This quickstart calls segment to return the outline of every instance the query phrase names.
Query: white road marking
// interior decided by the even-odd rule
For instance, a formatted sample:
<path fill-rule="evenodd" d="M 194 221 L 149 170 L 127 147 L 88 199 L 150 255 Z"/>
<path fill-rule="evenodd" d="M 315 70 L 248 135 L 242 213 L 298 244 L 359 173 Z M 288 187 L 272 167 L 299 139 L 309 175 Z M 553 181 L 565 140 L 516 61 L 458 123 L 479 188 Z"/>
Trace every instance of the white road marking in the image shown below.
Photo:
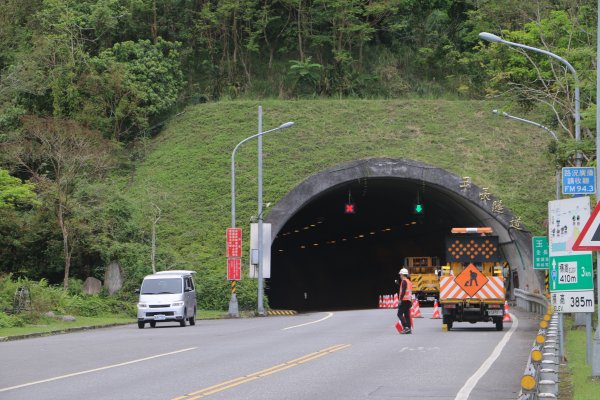
<path fill-rule="evenodd" d="M 23 384 L 4 388 L 0 388 L 0 392 L 3 392 L 16 389 L 35 385 L 54 381 L 76 376 L 109 369 L 128 365 L 145 361 L 151 360 L 157 358 L 192 350 L 197 349 L 197 347 L 193 347 L 156 355 L 144 358 L 121 363 L 88 370 L 73 373 L 55 377 Z"/>
<path fill-rule="evenodd" d="M 326 316 L 316 321 L 306 323 L 298 325 L 288 327 L 281 329 L 284 330 L 292 329 L 304 326 L 316 323 L 323 321 L 331 317 L 333 314 L 332 312 L 328 312 Z"/>
<path fill-rule="evenodd" d="M 518 326 L 518 319 L 514 314 L 509 314 L 513 320 L 511 329 L 505 334 L 500 342 L 496 346 L 491 354 L 480 367 L 467 381 L 457 394 L 454 400 L 467 400 L 471 392 L 479 381 L 485 374 L 499 356 L 510 338 Z"/>
<path fill-rule="evenodd" d="M 410 352 L 417 351 L 422 352 L 429 351 L 440 350 L 440 348 L 436 346 L 430 347 L 426 347 L 421 346 L 417 347 L 403 347 L 399 352 L 401 353 L 406 351 Z"/>

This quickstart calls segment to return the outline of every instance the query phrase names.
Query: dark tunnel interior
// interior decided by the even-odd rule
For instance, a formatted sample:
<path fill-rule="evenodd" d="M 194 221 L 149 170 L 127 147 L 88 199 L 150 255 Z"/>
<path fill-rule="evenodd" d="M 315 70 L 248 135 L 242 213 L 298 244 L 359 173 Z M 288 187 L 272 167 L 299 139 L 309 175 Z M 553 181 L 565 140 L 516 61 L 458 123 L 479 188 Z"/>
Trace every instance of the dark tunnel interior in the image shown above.
<path fill-rule="evenodd" d="M 380 295 L 396 293 L 398 287 L 395 281 L 406 257 L 421 256 L 436 256 L 444 263 L 444 241 L 451 228 L 466 226 L 473 218 L 460 203 L 441 188 L 436 188 L 419 181 L 395 178 L 363 178 L 329 189 L 314 198 L 289 220 L 278 233 L 272 245 L 271 266 L 271 277 L 266 281 L 265 292 L 268 297 L 270 307 L 280 309 L 313 310 L 377 308 Z M 414 214 L 413 208 L 417 202 L 424 206 L 423 215 Z M 347 203 L 354 204 L 355 212 L 351 214 L 344 212 Z"/>

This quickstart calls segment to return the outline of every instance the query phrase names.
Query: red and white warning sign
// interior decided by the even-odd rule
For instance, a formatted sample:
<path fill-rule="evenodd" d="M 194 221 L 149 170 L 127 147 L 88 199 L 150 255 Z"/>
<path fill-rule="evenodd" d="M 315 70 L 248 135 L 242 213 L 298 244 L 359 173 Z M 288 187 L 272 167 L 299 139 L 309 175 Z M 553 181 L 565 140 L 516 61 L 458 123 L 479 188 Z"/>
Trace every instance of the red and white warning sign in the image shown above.
<path fill-rule="evenodd" d="M 592 213 L 588 220 L 585 224 L 581 232 L 575 241 L 572 248 L 575 251 L 600 251 L 600 203 L 598 203 Z"/>

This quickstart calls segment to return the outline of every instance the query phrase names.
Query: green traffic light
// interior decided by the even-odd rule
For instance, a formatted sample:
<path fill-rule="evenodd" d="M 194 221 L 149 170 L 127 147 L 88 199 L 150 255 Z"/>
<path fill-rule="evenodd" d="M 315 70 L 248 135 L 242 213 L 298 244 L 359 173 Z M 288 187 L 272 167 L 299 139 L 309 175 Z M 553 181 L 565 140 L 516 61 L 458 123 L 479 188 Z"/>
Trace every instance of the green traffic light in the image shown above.
<path fill-rule="evenodd" d="M 419 214 L 423 213 L 423 208 L 422 204 L 416 204 L 415 207 L 415 211 L 418 215 Z"/>

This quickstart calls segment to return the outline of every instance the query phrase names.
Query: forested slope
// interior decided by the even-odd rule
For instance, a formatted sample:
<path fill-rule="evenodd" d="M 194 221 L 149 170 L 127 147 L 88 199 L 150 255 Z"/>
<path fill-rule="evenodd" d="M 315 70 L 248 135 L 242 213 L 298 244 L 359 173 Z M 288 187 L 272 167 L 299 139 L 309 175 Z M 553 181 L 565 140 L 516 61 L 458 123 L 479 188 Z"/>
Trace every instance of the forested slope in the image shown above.
<path fill-rule="evenodd" d="M 221 265 L 222 231 L 227 224 L 229 153 L 238 141 L 256 131 L 256 109 L 259 103 L 265 105 L 265 128 L 293 119 L 297 126 L 268 139 L 265 157 L 265 201 L 275 201 L 306 177 L 338 162 L 370 156 L 408 157 L 440 166 L 488 185 L 531 229 L 540 229 L 545 195 L 533 196 L 537 189 L 534 170 L 552 165 L 573 165 L 575 150 L 582 150 L 584 166 L 594 162 L 597 2 L 592 0 L 483 0 L 298 0 L 265 1 L 249 0 L 8 0 L 0 2 L 0 271 L 69 287 L 69 278 L 103 277 L 105 266 L 118 259 L 126 274 L 126 293 L 147 272 L 154 227 L 158 241 L 156 266 L 203 265 L 214 271 Z M 252 145 L 240 149 L 240 222 L 247 222 L 252 214 Z M 578 79 L 554 57 L 481 41 L 477 36 L 482 30 L 562 56 L 576 68 Z M 528 117 L 556 132 L 559 141 L 548 146 L 544 133 L 491 118 L 490 109 L 499 107 L 519 117 Z M 581 88 L 581 141 L 575 141 L 575 84 Z M 209 287 L 220 295 L 223 282 L 220 276 Z"/>

